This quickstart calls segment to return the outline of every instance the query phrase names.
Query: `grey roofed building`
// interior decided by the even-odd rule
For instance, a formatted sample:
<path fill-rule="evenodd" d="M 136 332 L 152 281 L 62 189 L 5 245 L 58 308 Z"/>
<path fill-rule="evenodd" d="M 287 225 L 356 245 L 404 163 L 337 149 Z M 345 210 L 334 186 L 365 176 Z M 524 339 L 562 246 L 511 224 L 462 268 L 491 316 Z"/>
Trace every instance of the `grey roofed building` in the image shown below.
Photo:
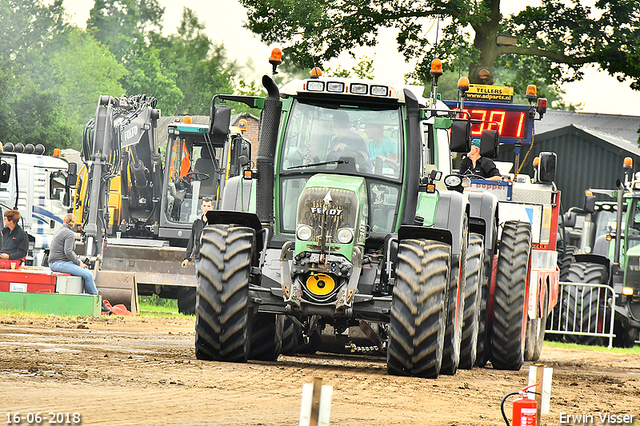
<path fill-rule="evenodd" d="M 630 116 L 549 110 L 542 120 L 535 122 L 536 133 L 533 145 L 521 172 L 533 175 L 532 159 L 543 151 L 555 152 L 559 156 L 555 183 L 562 192 L 562 211 L 574 206 L 582 207 L 584 200 L 584 191 L 589 188 L 614 189 L 616 179 L 624 178 L 623 161 L 624 157 L 632 157 L 634 164 L 634 171 L 640 170 L 640 149 L 637 141 L 639 136 L 637 132 L 640 127 L 640 116 Z M 501 145 L 499 160 L 512 162 L 514 158 L 513 146 Z M 522 162 L 529 147 L 525 145 L 521 151 L 520 162 Z"/>
<path fill-rule="evenodd" d="M 535 122 L 536 134 L 540 135 L 544 133 L 571 125 L 579 126 L 602 133 L 616 136 L 632 143 L 636 142 L 639 136 L 638 131 L 640 127 L 640 116 L 591 113 L 554 110 L 549 110 L 544 116 L 542 120 Z"/>

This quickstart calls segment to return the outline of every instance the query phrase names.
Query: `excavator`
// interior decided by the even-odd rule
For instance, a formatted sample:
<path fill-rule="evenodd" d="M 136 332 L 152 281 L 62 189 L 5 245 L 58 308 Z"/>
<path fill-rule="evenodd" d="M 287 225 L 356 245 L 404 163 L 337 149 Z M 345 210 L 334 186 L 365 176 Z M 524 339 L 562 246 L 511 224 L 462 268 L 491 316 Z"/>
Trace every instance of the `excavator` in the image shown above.
<path fill-rule="evenodd" d="M 216 207 L 227 179 L 240 174 L 250 166 L 251 144 L 239 131 L 231 132 L 229 137 L 217 139 L 209 135 L 209 125 L 193 124 L 188 116 L 169 125 L 166 146 L 157 142 L 157 129 L 161 111 L 155 107 L 158 100 L 145 94 L 127 97 L 100 96 L 95 116 L 84 128 L 81 156 L 84 164 L 77 176 L 74 209 L 82 241 L 76 250 L 94 272 L 99 293 L 112 304 L 121 303 L 133 312 L 137 311 L 138 295 L 157 294 L 161 297 L 177 299 L 179 312 L 187 314 L 195 313 L 195 289 L 197 284 L 193 262 L 185 268 L 180 267 L 193 224 L 204 196 L 212 198 Z"/>

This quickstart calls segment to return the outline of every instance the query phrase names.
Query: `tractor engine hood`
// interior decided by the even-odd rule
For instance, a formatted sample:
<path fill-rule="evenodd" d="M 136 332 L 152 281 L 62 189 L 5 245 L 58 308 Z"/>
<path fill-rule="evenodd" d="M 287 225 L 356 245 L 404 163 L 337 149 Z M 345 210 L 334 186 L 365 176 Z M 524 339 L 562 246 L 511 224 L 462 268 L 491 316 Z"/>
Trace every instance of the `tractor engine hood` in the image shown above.
<path fill-rule="evenodd" d="M 295 254 L 307 251 L 324 252 L 328 254 L 341 254 L 349 260 L 354 245 L 363 245 L 366 237 L 368 206 L 365 180 L 360 177 L 317 174 L 308 180 L 299 198 L 297 217 Z"/>

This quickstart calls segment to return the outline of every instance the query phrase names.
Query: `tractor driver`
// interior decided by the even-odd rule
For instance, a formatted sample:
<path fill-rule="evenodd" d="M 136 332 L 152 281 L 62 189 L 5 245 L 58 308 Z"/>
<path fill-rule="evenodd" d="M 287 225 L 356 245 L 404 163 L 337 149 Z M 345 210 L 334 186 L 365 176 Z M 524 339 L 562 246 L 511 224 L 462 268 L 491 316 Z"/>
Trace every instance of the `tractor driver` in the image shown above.
<path fill-rule="evenodd" d="M 337 159 L 341 157 L 354 157 L 361 170 L 371 171 L 369 160 L 368 148 L 362 136 L 350 129 L 348 114 L 344 111 L 336 111 L 333 115 L 332 124 L 335 135 L 330 144 L 327 160 Z"/>
<path fill-rule="evenodd" d="M 460 164 L 460 174 L 465 175 L 465 174 L 478 176 L 486 180 L 502 180 L 502 176 L 493 161 L 488 158 L 481 157 L 480 152 L 480 138 L 473 138 L 471 144 L 471 150 L 462 160 Z"/>
<path fill-rule="evenodd" d="M 382 161 L 387 162 L 392 164 L 397 162 L 397 142 L 388 136 L 384 135 L 384 129 L 382 123 L 367 123 L 365 126 L 365 132 L 370 141 L 368 147 L 369 156 L 373 162 L 378 156 Z"/>

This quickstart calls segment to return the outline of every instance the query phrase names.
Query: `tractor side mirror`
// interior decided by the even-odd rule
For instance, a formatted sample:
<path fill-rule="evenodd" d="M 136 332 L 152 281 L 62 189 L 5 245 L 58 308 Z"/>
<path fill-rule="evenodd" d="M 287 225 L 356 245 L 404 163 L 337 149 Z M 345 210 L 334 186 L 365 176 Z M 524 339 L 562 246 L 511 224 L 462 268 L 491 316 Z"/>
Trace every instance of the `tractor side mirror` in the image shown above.
<path fill-rule="evenodd" d="M 565 227 L 573 228 L 576 225 L 577 215 L 575 212 L 566 212 L 563 216 L 563 222 Z"/>
<path fill-rule="evenodd" d="M 484 157 L 492 158 L 496 158 L 499 153 L 500 137 L 499 133 L 495 130 L 484 130 L 481 136 L 480 155 Z"/>
<path fill-rule="evenodd" d="M 0 165 L 0 182 L 2 183 L 6 183 L 9 181 L 11 172 L 11 164 L 4 162 L 3 161 Z"/>
<path fill-rule="evenodd" d="M 231 109 L 228 105 L 213 105 L 211 110 L 210 119 L 209 135 L 214 136 L 226 138 L 229 132 Z"/>
<path fill-rule="evenodd" d="M 595 211 L 596 200 L 596 196 L 592 194 L 590 195 L 585 195 L 585 200 L 584 209 L 583 209 L 585 214 L 594 213 Z"/>
<path fill-rule="evenodd" d="M 542 152 L 539 154 L 538 175 L 538 180 L 542 182 L 550 182 L 554 181 L 556 175 L 557 157 L 556 153 L 548 152 Z"/>
<path fill-rule="evenodd" d="M 452 122 L 451 126 L 450 145 L 450 151 L 460 153 L 467 153 L 470 151 L 471 129 L 471 125 L 470 121 L 466 120 L 458 120 Z"/>

